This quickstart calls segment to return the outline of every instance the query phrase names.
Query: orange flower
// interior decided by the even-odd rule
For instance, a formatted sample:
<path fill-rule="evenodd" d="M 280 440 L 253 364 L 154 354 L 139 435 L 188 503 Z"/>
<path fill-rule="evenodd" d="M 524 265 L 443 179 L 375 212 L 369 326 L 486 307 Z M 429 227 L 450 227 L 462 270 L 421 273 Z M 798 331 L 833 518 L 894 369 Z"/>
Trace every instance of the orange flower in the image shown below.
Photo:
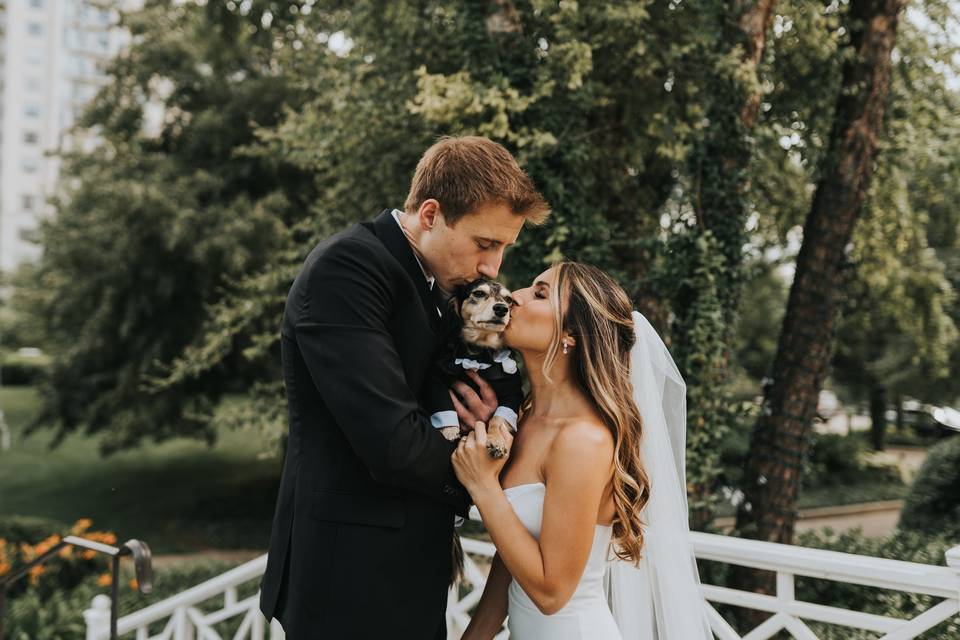
<path fill-rule="evenodd" d="M 71 533 L 74 535 L 80 535 L 88 529 L 92 524 L 92 520 L 88 518 L 82 518 L 75 523 L 71 529 Z"/>
<path fill-rule="evenodd" d="M 7 574 L 12 569 L 12 565 L 8 562 L 4 560 L 0 560 L 0 576 Z"/>
<path fill-rule="evenodd" d="M 82 560 L 91 560 L 95 558 L 96 552 L 92 550 L 86 549 L 88 550 L 84 550 L 80 553 Z"/>
<path fill-rule="evenodd" d="M 112 582 L 112 577 L 110 573 L 106 573 L 100 575 L 97 580 L 97 584 L 102 587 L 106 587 L 111 586 Z"/>
<path fill-rule="evenodd" d="M 70 558 L 72 555 L 72 546 L 64 546 L 58 553 L 59 557 L 66 559 Z"/>
<path fill-rule="evenodd" d="M 58 534 L 53 534 L 39 543 L 34 548 L 34 553 L 39 556 L 45 553 L 58 544 L 62 540 Z"/>
<path fill-rule="evenodd" d="M 84 536 L 88 539 L 110 545 L 115 545 L 117 541 L 117 537 L 114 533 L 106 532 L 89 532 Z"/>
<path fill-rule="evenodd" d="M 134 578 L 130 580 L 129 585 L 132 591 L 133 590 L 137 590 L 138 588 L 138 583 L 136 579 L 137 578 Z"/>
<path fill-rule="evenodd" d="M 41 575 L 45 574 L 45 567 L 42 565 L 36 565 L 30 569 L 28 573 L 30 577 L 31 582 L 32 586 L 37 584 Z"/>

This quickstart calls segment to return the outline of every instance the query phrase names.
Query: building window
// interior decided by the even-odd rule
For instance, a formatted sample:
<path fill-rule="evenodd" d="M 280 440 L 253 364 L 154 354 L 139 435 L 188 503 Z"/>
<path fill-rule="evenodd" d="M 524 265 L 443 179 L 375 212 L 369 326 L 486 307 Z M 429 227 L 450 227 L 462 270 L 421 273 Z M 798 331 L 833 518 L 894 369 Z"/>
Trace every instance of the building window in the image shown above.
<path fill-rule="evenodd" d="M 43 8 L 43 0 L 30 0 L 30 6 L 34 8 L 40 9 Z"/>
<path fill-rule="evenodd" d="M 26 77 L 25 83 L 27 91 L 40 91 L 42 88 L 42 83 L 40 79 L 36 77 Z"/>
<path fill-rule="evenodd" d="M 32 228 L 28 227 L 18 227 L 18 234 L 20 239 L 27 242 L 37 242 L 38 238 L 37 229 Z"/>
<path fill-rule="evenodd" d="M 28 194 L 24 194 L 22 197 L 22 209 L 25 211 L 33 211 L 35 204 L 35 196 Z"/>
<path fill-rule="evenodd" d="M 43 33 L 43 27 L 41 23 L 33 22 L 28 23 L 28 34 L 36 36 L 41 36 Z"/>
<path fill-rule="evenodd" d="M 40 105 L 34 104 L 28 104 L 25 108 L 24 112 L 26 117 L 33 118 L 39 118 L 41 114 L 41 110 Z"/>
<path fill-rule="evenodd" d="M 27 144 L 37 144 L 39 141 L 39 135 L 37 132 L 29 131 L 24 133 L 24 142 Z"/>
<path fill-rule="evenodd" d="M 36 173 L 39 168 L 39 163 L 38 159 L 34 158 L 23 158 L 21 164 L 22 169 L 24 173 L 31 174 Z"/>
<path fill-rule="evenodd" d="M 38 47 L 27 47 L 25 54 L 25 58 L 28 63 L 33 64 L 42 64 L 43 60 L 43 49 Z"/>

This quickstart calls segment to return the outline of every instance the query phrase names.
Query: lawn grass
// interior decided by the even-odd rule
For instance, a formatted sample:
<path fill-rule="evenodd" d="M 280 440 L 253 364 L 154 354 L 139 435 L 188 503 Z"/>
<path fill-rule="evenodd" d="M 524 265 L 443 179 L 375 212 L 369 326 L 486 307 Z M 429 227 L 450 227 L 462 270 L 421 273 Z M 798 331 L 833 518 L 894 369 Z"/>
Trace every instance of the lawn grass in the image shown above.
<path fill-rule="evenodd" d="M 73 435 L 65 439 L 57 449 L 49 449 L 52 433 L 44 430 L 24 438 L 23 429 L 38 409 L 38 398 L 34 390 L 25 386 L 0 388 L 0 402 L 12 434 L 12 449 L 0 453 L 0 518 L 13 515 L 41 517 L 69 524 L 80 518 L 92 518 L 95 529 L 114 531 L 122 541 L 133 537 L 147 542 L 155 553 L 183 552 L 207 549 L 266 549 L 282 464 L 278 458 L 258 460 L 261 443 L 249 433 L 230 431 L 219 434 L 218 442 L 210 448 L 204 442 L 179 438 L 158 444 L 149 441 L 137 448 L 104 458 L 99 455 L 97 438 Z"/>

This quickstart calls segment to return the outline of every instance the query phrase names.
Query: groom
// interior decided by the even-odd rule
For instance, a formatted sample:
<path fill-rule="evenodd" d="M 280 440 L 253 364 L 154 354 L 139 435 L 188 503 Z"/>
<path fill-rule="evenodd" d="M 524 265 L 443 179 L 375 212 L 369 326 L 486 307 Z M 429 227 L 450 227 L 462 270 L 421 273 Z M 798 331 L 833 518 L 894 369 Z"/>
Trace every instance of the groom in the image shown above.
<path fill-rule="evenodd" d="M 454 514 L 465 516 L 471 500 L 454 475 L 450 457 L 457 443 L 445 440 L 423 409 L 427 376 L 438 342 L 446 293 L 479 277 L 496 278 L 506 246 L 514 243 L 525 221 L 538 224 L 548 216 L 547 203 L 505 148 L 483 137 L 450 137 L 430 147 L 418 163 L 403 211 L 385 209 L 373 221 L 360 223 L 318 244 L 309 254 L 287 297 L 281 332 L 282 361 L 289 416 L 289 437 L 259 605 L 266 619 L 278 618 L 290 640 L 391 638 L 417 640 L 445 639 L 445 610 L 451 567 Z M 489 420 L 497 401 L 465 392 L 457 413 L 465 424 Z"/>

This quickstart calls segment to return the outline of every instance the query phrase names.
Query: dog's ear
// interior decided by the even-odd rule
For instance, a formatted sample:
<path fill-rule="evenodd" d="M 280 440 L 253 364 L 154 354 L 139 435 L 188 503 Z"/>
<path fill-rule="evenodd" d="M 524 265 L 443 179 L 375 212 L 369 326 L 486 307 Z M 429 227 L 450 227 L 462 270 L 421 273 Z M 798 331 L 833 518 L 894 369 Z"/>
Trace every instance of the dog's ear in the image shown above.
<path fill-rule="evenodd" d="M 459 336 L 463 324 L 460 311 L 461 307 L 461 303 L 458 295 L 453 295 L 448 299 L 446 312 L 443 315 L 443 325 L 441 329 L 443 335 L 451 339 L 455 336 Z"/>
<path fill-rule="evenodd" d="M 460 291 L 457 291 L 456 295 L 451 296 L 447 301 L 447 315 L 456 316 L 458 320 L 461 319 L 461 308 L 463 300 L 460 295 Z"/>

